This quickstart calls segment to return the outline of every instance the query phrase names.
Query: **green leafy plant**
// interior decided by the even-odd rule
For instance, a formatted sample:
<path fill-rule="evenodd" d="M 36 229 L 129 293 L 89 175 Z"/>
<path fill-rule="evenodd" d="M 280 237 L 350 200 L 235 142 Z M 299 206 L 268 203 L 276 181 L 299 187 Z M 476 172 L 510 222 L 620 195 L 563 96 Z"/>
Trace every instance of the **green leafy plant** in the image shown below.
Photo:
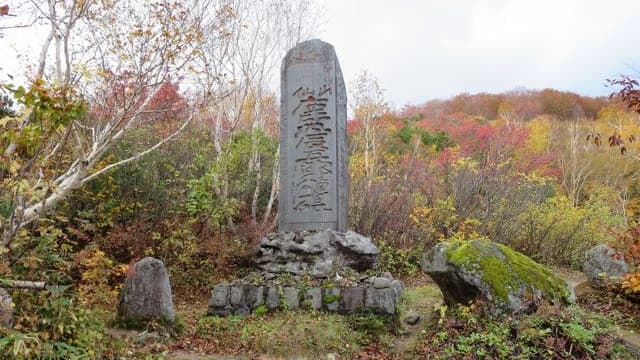
<path fill-rule="evenodd" d="M 83 307 L 68 287 L 53 287 L 37 294 L 21 294 L 15 297 L 17 308 L 15 330 L 1 329 L 0 346 L 0 359 L 99 359 L 111 344 L 104 332 L 104 323 L 99 315 Z"/>
<path fill-rule="evenodd" d="M 614 329 L 612 325 L 605 317 L 587 312 L 576 306 L 561 308 L 544 305 L 533 315 L 498 320 L 482 316 L 476 306 L 461 306 L 449 310 L 446 317 L 423 335 L 410 354 L 415 358 L 426 356 L 436 359 L 467 358 L 471 356 L 475 359 L 546 359 L 565 358 L 632 359 L 634 355 L 610 336 Z"/>
<path fill-rule="evenodd" d="M 377 242 L 377 246 L 380 252 L 379 258 L 380 264 L 380 269 L 384 271 L 388 271 L 395 275 L 401 276 L 404 275 L 415 275 L 419 269 L 420 260 L 422 256 L 422 250 L 418 247 L 410 249 L 400 249 L 392 246 L 383 240 Z"/>

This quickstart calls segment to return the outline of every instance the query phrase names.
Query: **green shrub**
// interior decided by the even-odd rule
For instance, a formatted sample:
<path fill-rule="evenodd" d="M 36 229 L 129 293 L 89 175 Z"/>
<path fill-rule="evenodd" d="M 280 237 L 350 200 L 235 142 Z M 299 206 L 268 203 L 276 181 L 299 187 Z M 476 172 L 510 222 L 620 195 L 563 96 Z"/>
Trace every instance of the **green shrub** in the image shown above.
<path fill-rule="evenodd" d="M 610 322 L 602 316 L 589 313 L 576 306 L 571 306 L 564 309 L 544 305 L 535 314 L 519 318 L 510 318 L 505 321 L 497 321 L 481 316 L 477 308 L 461 306 L 449 312 L 449 316 L 440 320 L 437 325 L 425 332 L 408 353 L 409 358 L 455 359 L 462 358 L 485 359 L 554 359 L 561 358 L 584 359 L 588 358 L 607 359 L 634 359 L 633 355 L 610 335 L 615 331 Z"/>
<path fill-rule="evenodd" d="M 415 275 L 418 271 L 420 267 L 420 262 L 423 250 L 419 247 L 408 249 L 399 249 L 394 247 L 383 241 L 378 241 L 377 246 L 380 252 L 379 257 L 380 269 L 384 271 L 388 271 L 395 275 Z"/>
<path fill-rule="evenodd" d="M 360 314 L 350 315 L 347 320 L 351 328 L 356 332 L 361 334 L 360 343 L 362 345 L 367 345 L 371 343 L 376 343 L 391 344 L 392 340 L 392 335 L 395 330 L 396 324 L 394 318 L 390 316 L 383 316 L 370 313 L 366 314 Z"/>
<path fill-rule="evenodd" d="M 608 230 L 622 224 L 622 217 L 613 214 L 609 208 L 595 200 L 580 206 L 573 206 L 567 196 L 554 196 L 538 204 L 532 204 L 516 220 L 519 230 L 506 244 L 527 255 L 539 262 L 552 263 L 560 265 L 580 267 L 582 263 L 585 251 L 599 243 L 605 243 L 612 239 Z"/>
<path fill-rule="evenodd" d="M 65 287 L 47 289 L 37 294 L 18 294 L 14 298 L 16 302 L 16 321 L 15 330 L 0 329 L 0 359 L 101 359 L 109 346 L 112 345 L 104 331 L 104 323 L 99 315 L 83 307 L 77 300 L 76 296 Z"/>

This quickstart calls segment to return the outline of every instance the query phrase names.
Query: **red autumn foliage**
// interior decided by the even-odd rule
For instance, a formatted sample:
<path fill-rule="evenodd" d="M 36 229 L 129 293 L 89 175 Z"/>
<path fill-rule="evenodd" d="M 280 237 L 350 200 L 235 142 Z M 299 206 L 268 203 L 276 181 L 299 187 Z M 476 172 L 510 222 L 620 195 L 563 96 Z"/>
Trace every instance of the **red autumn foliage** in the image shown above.
<path fill-rule="evenodd" d="M 149 102 L 147 107 L 148 115 L 145 115 L 143 123 L 150 122 L 154 122 L 175 119 L 179 117 L 181 110 L 187 106 L 186 100 L 179 92 L 179 83 L 169 81 L 165 81 L 155 93 L 153 97 Z"/>
<path fill-rule="evenodd" d="M 612 99 L 619 99 L 626 104 L 629 109 L 640 114 L 640 85 L 639 80 L 626 75 L 622 75 L 616 79 L 606 79 L 610 87 L 622 87 L 617 91 L 611 93 L 609 97 Z"/>
<path fill-rule="evenodd" d="M 358 119 L 352 119 L 347 121 L 347 132 L 348 136 L 352 136 L 360 131 L 362 126 L 362 122 Z"/>
<path fill-rule="evenodd" d="M 401 116 L 411 117 L 421 113 L 427 119 L 441 119 L 453 113 L 462 113 L 491 120 L 498 118 L 501 114 L 501 109 L 508 108 L 512 116 L 520 120 L 529 120 L 537 116 L 544 114 L 550 115 L 560 119 L 565 119 L 584 116 L 591 118 L 595 117 L 600 109 L 607 104 L 607 99 L 602 97 L 595 98 L 583 96 L 570 92 L 559 91 L 553 89 L 533 90 L 513 91 L 501 94 L 489 94 L 485 93 L 473 94 L 464 93 L 447 100 L 432 100 L 420 105 L 405 106 L 401 112 Z"/>
<path fill-rule="evenodd" d="M 137 114 L 139 125 L 150 123 L 167 122 L 175 123 L 172 120 L 180 119 L 180 114 L 187 104 L 186 100 L 179 92 L 179 83 L 168 80 L 161 84 L 158 90 L 153 93 L 153 97 L 148 101 L 145 108 L 141 108 L 145 103 L 149 94 L 149 88 L 138 84 L 136 79 L 129 73 L 118 74 L 108 74 L 107 85 L 91 102 L 90 116 L 96 123 L 105 123 L 113 120 L 114 116 L 123 120 L 117 123 L 123 124 Z M 131 103 L 131 99 L 135 99 L 135 103 Z M 120 115 L 121 110 L 125 112 Z"/>

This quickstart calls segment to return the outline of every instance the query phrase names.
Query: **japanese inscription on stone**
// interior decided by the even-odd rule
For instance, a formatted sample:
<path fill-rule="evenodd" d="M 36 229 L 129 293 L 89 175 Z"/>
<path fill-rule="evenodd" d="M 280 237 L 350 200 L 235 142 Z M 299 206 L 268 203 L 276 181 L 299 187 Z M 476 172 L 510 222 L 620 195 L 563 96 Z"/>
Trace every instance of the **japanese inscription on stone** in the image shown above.
<path fill-rule="evenodd" d="M 281 127 L 279 225 L 281 231 L 292 231 L 330 228 L 340 231 L 346 231 L 348 199 L 348 188 L 346 146 L 346 93 L 341 71 L 333 47 L 329 44 L 316 39 L 301 43 L 289 51 L 283 61 L 281 76 Z"/>

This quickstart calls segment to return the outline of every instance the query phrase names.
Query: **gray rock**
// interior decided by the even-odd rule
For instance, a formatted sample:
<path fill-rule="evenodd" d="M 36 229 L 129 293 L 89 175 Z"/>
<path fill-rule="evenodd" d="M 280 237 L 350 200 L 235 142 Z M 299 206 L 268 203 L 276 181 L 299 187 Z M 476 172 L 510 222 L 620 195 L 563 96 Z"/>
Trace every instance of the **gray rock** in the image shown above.
<path fill-rule="evenodd" d="M 406 315 L 404 319 L 404 322 L 410 325 L 414 325 L 420 321 L 421 317 L 421 315 L 414 310 L 409 310 Z"/>
<path fill-rule="evenodd" d="M 232 309 L 229 303 L 229 298 L 230 290 L 231 286 L 227 284 L 220 284 L 215 286 L 212 291 L 212 295 L 209 302 L 207 312 L 208 315 L 215 315 L 226 316 L 232 313 Z"/>
<path fill-rule="evenodd" d="M 281 71 L 280 173 L 281 186 L 278 213 L 280 231 L 320 230 L 328 228 L 344 232 L 347 226 L 348 196 L 348 156 L 346 126 L 347 102 L 345 85 L 340 66 L 332 45 L 317 39 L 313 39 L 298 44 L 288 52 L 282 62 Z"/>
<path fill-rule="evenodd" d="M 209 303 L 209 306 L 218 307 L 227 306 L 229 301 L 230 285 L 226 284 L 220 284 L 213 287 L 212 296 Z"/>
<path fill-rule="evenodd" d="M 13 328 L 14 316 L 14 304 L 10 295 L 4 288 L 0 288 L 0 328 L 4 327 L 9 329 Z"/>
<path fill-rule="evenodd" d="M 269 287 L 267 291 L 266 304 L 267 308 L 271 310 L 277 309 L 280 305 L 280 298 L 279 289 L 275 287 Z"/>
<path fill-rule="evenodd" d="M 555 303 L 566 304 L 571 302 L 570 293 L 565 282 L 554 275 L 542 265 L 536 263 L 529 258 L 503 245 L 487 241 L 474 240 L 465 242 L 443 242 L 438 244 L 425 254 L 422 261 L 422 269 L 438 284 L 447 305 L 466 304 L 477 299 L 483 299 L 490 313 L 495 316 L 525 311 L 534 306 L 536 302 L 530 299 L 543 299 Z"/>
<path fill-rule="evenodd" d="M 265 237 L 260 241 L 256 262 L 260 268 L 268 273 L 290 273 L 298 275 L 309 274 L 317 278 L 327 278 L 335 271 L 347 267 L 360 272 L 375 268 L 378 263 L 379 251 L 370 239 L 350 231 L 343 233 L 328 229 L 324 230 L 296 233 L 279 233 L 274 236 Z"/>
<path fill-rule="evenodd" d="M 394 290 L 390 288 L 381 289 L 371 288 L 367 288 L 365 294 L 365 307 L 379 313 L 387 314 L 391 315 L 395 314 L 396 307 L 395 296 Z"/>
<path fill-rule="evenodd" d="M 118 310 L 118 316 L 123 319 L 142 322 L 161 319 L 170 325 L 175 323 L 175 312 L 172 300 L 171 288 L 169 278 L 164 264 L 158 259 L 147 257 L 135 263 L 122 288 Z"/>
<path fill-rule="evenodd" d="M 306 291 L 306 300 L 310 309 L 315 310 L 317 311 L 322 309 L 322 289 L 320 288 L 311 288 Z"/>
<path fill-rule="evenodd" d="M 585 260 L 583 264 L 583 270 L 585 274 L 592 283 L 594 287 L 599 288 L 605 287 L 607 283 L 614 284 L 619 283 L 622 276 L 629 271 L 629 267 L 622 256 L 613 249 L 606 245 L 600 244 L 587 251 Z"/>
<path fill-rule="evenodd" d="M 304 308 L 318 311 L 323 310 L 347 314 L 352 314 L 367 311 L 382 314 L 395 314 L 399 298 L 397 294 L 403 283 L 395 279 L 390 287 L 377 289 L 370 285 L 363 285 L 351 287 L 320 288 L 318 287 L 301 290 L 295 287 L 243 285 L 238 284 L 234 285 L 224 284 L 214 286 L 208 309 L 207 314 L 225 316 L 232 314 L 246 316 L 263 304 L 268 310 L 285 309 L 293 309 Z"/>
<path fill-rule="evenodd" d="M 241 305 L 243 305 L 243 286 L 241 285 L 232 285 L 230 291 L 230 298 L 229 302 L 232 307 L 237 307 Z"/>
<path fill-rule="evenodd" d="M 323 301 L 325 308 L 329 311 L 336 312 L 340 310 L 340 306 L 342 298 L 341 296 L 341 292 L 339 288 L 324 288 Z"/>
<path fill-rule="evenodd" d="M 235 315 L 242 316 L 246 316 L 250 314 L 251 312 L 251 311 L 248 306 L 244 305 L 237 306 L 239 307 L 234 308 L 233 313 Z"/>
<path fill-rule="evenodd" d="M 404 291 L 404 284 L 399 280 L 394 280 L 391 282 L 391 286 L 394 290 L 394 293 L 396 297 L 396 302 L 399 302 L 401 298 Z"/>
<path fill-rule="evenodd" d="M 384 271 L 386 272 L 383 272 L 381 276 L 390 280 L 391 281 L 395 280 L 394 279 L 392 275 L 389 271 Z"/>
<path fill-rule="evenodd" d="M 284 302 L 288 310 L 289 309 L 298 309 L 300 305 L 300 292 L 297 288 L 291 287 L 284 287 L 283 290 Z"/>
<path fill-rule="evenodd" d="M 342 289 L 342 308 L 344 312 L 349 313 L 354 313 L 359 312 L 363 308 L 364 304 L 364 294 L 365 292 L 363 287 L 348 287 Z"/>
<path fill-rule="evenodd" d="M 265 299 L 264 291 L 264 287 L 260 286 L 249 285 L 245 285 L 244 294 L 245 300 L 245 304 L 252 309 L 254 309 L 262 305 L 264 305 Z"/>
<path fill-rule="evenodd" d="M 390 288 L 392 283 L 388 278 L 384 277 L 376 277 L 373 282 L 373 286 L 377 289 Z"/>

